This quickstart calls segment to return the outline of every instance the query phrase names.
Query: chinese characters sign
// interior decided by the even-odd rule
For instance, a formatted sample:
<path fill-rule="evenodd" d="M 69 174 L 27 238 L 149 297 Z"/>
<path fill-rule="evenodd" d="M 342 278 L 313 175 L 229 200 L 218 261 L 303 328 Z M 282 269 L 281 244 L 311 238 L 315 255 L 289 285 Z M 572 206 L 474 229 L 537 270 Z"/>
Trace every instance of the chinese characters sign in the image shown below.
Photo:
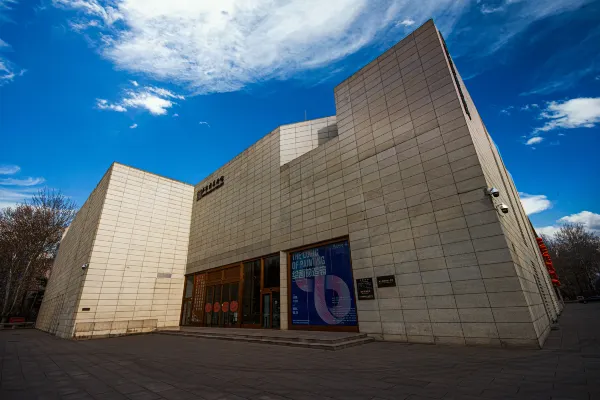
<path fill-rule="evenodd" d="M 336 243 L 292 253 L 291 258 L 291 314 L 292 325 L 332 326 L 357 326 L 357 317 L 348 242 L 344 242 Z"/>

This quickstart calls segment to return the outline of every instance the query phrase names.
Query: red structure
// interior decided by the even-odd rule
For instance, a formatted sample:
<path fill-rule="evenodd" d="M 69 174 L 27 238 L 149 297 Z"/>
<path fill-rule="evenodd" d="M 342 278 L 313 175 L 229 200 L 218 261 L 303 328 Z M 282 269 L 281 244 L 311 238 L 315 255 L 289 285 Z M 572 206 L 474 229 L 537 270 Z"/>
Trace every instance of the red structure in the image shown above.
<path fill-rule="evenodd" d="M 542 238 L 538 237 L 536 239 L 544 260 L 545 265 L 550 275 L 553 285 L 557 287 L 561 286 L 559 279 L 553 266 L 551 258 L 549 254 L 548 249 L 544 242 Z"/>

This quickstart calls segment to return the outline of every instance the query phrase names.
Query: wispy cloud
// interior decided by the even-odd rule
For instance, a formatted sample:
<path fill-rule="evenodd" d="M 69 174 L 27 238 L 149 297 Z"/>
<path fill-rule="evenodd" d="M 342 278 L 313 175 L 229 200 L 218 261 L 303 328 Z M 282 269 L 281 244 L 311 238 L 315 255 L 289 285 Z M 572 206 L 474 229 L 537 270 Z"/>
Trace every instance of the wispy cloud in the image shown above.
<path fill-rule="evenodd" d="M 509 106 L 500 110 L 500 113 L 508 116 L 509 114 L 510 116 L 515 107 L 513 106 Z"/>
<path fill-rule="evenodd" d="M 18 173 L 21 169 L 19 166 L 15 165 L 0 165 L 0 175 L 10 175 Z"/>
<path fill-rule="evenodd" d="M 534 75 L 530 80 L 533 87 L 520 94 L 521 96 L 540 95 L 546 95 L 557 92 L 564 92 L 581 83 L 593 80 L 600 70 L 600 54 L 597 43 L 600 42 L 600 27 L 596 23 L 596 28 L 589 31 L 572 30 L 560 40 L 565 42 L 561 51 L 551 52 L 548 58 L 535 68 Z M 597 18 L 594 12 L 590 12 L 590 22 L 596 22 L 593 18 Z"/>
<path fill-rule="evenodd" d="M 97 99 L 96 107 L 103 110 L 109 110 L 119 112 L 126 112 L 129 108 L 146 110 L 153 115 L 162 115 L 167 114 L 167 110 L 177 104 L 174 100 L 184 100 L 185 97 L 174 93 L 166 89 L 153 86 L 139 87 L 139 85 L 132 89 L 126 89 L 123 93 L 122 99 L 115 103 L 110 102 L 105 99 Z"/>
<path fill-rule="evenodd" d="M 527 215 L 530 215 L 542 212 L 552 207 L 552 203 L 548 199 L 546 195 L 533 195 L 521 192 L 519 194 L 521 202 L 524 208 Z"/>
<path fill-rule="evenodd" d="M 523 111 L 528 111 L 535 110 L 539 109 L 539 105 L 535 103 L 531 103 L 533 104 L 527 104 L 521 107 L 520 110 Z"/>
<path fill-rule="evenodd" d="M 490 54 L 500 49 L 536 21 L 577 8 L 591 0 L 547 0 L 542 2 L 507 0 L 501 3 L 506 12 L 486 14 L 485 29 L 479 29 L 477 35 L 466 31 L 454 35 L 453 30 L 458 21 L 473 10 L 473 2 L 449 0 L 383 0 L 375 3 L 365 0 L 258 0 L 254 1 L 236 0 L 224 2 L 173 0 L 166 2 L 159 0 L 55 0 L 54 5 L 79 11 L 79 18 L 99 21 L 103 29 L 90 28 L 89 35 L 96 38 L 101 54 L 121 69 L 181 85 L 194 93 L 226 92 L 239 90 L 250 84 L 276 78 L 287 78 L 300 72 L 328 66 L 381 39 L 400 38 L 408 26 L 417 26 L 431 17 L 452 43 L 454 56 Z M 468 35 L 469 40 L 462 40 L 462 35 Z"/>
<path fill-rule="evenodd" d="M 22 76 L 26 70 L 20 68 L 6 57 L 0 54 L 0 86 L 13 81 L 15 77 Z M 4 22 L 12 22 L 12 19 L 8 16 L 13 7 L 18 2 L 15 0 L 0 0 L 0 26 Z M 12 48 L 10 44 L 0 38 L 0 52 L 6 51 L 10 51 Z"/>
<path fill-rule="evenodd" d="M 13 176 L 20 172 L 21 168 L 16 165 L 0 165 L 0 175 L 12 176 L 8 178 L 0 178 L 0 208 L 11 207 L 28 199 L 39 190 L 39 185 L 45 182 L 45 179 L 41 177 L 37 178 L 29 177 L 19 178 Z"/>
<path fill-rule="evenodd" d="M 128 127 L 131 129 L 136 129 L 138 126 L 139 125 L 135 123 L 130 126 Z"/>
<path fill-rule="evenodd" d="M 109 103 L 108 100 L 104 99 L 96 99 L 96 107 L 103 110 L 109 110 L 119 112 L 126 112 L 127 110 L 126 108 L 121 105 L 117 104 Z"/>
<path fill-rule="evenodd" d="M 539 118 L 545 122 L 544 125 L 535 129 L 536 132 L 545 132 L 557 129 L 591 128 L 600 123 L 600 97 L 598 98 L 578 98 L 562 101 L 557 101 L 549 102 L 541 112 Z"/>
<path fill-rule="evenodd" d="M 525 144 L 529 146 L 541 143 L 544 139 L 544 138 L 539 136 L 535 136 L 528 139 Z"/>
<path fill-rule="evenodd" d="M 28 177 L 24 179 L 6 178 L 0 179 L 0 185 L 5 186 L 33 186 L 41 184 L 45 182 L 45 179 L 40 177 L 36 178 Z"/>
<path fill-rule="evenodd" d="M 200 125 L 205 125 L 210 128 L 210 126 L 208 122 L 204 121 L 200 121 L 199 124 Z"/>
<path fill-rule="evenodd" d="M 176 113 L 171 116 L 175 118 L 180 116 L 179 115 L 179 114 Z"/>

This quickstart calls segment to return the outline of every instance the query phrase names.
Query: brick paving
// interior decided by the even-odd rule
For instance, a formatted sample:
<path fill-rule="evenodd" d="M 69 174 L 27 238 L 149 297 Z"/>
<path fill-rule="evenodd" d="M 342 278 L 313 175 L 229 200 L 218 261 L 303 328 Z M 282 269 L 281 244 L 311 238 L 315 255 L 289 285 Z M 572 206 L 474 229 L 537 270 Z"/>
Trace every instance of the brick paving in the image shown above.
<path fill-rule="evenodd" d="M 0 332 L 1 385 L 0 400 L 50 399 L 171 400 L 202 399 L 206 400 L 347 399 L 393 400 L 406 399 L 600 399 L 600 304 L 568 304 L 560 321 L 561 330 L 553 331 L 543 350 L 503 349 L 406 344 L 377 342 L 335 352 L 318 350 L 161 335 L 145 335 L 75 342 L 62 340 L 35 330 L 8 331 Z"/>

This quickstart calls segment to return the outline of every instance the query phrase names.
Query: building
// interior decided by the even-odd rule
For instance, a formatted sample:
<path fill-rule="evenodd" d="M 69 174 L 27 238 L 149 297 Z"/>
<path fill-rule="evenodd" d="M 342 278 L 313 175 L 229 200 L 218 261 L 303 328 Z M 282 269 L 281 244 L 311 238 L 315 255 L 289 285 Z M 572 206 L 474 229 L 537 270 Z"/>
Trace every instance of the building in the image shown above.
<path fill-rule="evenodd" d="M 362 331 L 379 339 L 419 343 L 540 347 L 561 310 L 530 225 L 513 182 L 472 101 L 433 22 L 429 21 L 335 88 L 336 116 L 278 127 L 196 186 L 192 186 L 114 163 L 77 216 L 60 250 L 38 321 L 38 328 L 67 338 L 113 335 L 179 325 L 344 331 Z M 498 198 L 489 192 L 496 187 Z"/>

